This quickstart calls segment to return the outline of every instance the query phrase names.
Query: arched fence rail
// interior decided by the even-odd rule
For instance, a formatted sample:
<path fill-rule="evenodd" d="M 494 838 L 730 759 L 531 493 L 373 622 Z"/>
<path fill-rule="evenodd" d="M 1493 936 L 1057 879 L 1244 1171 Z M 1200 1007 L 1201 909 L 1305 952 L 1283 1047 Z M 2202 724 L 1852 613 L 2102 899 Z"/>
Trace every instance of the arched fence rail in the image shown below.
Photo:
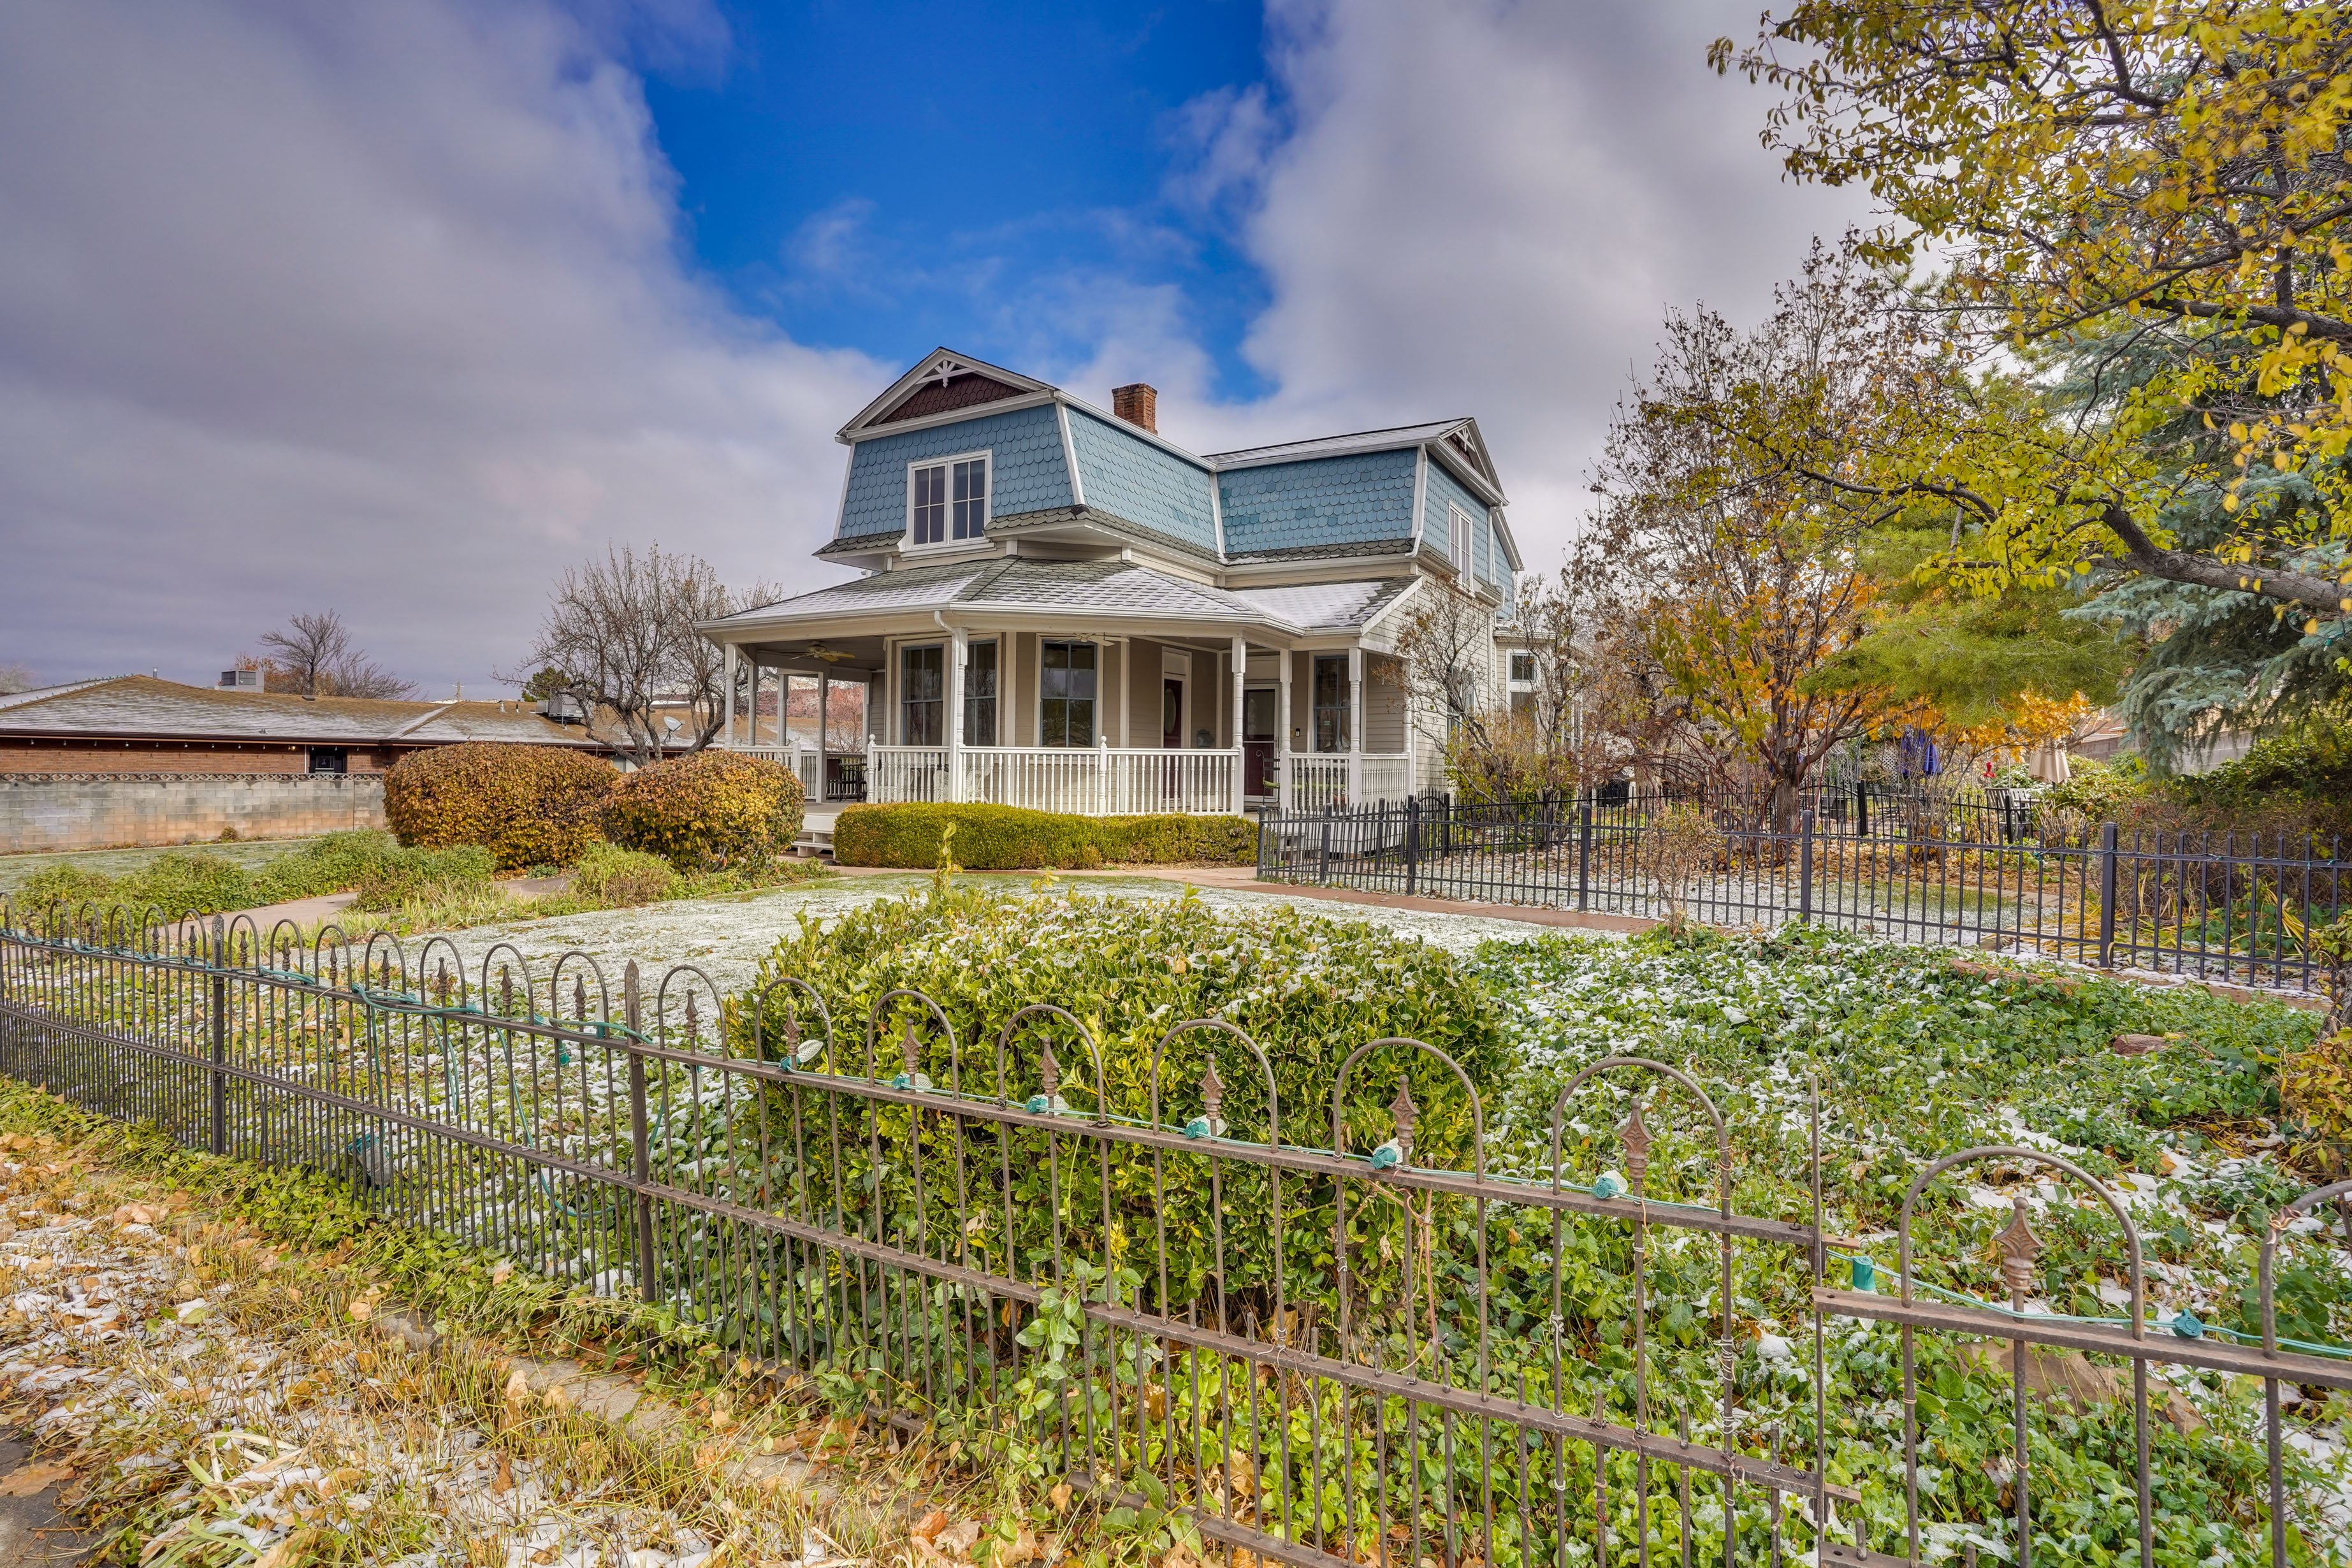
<path fill-rule="evenodd" d="M 1915 1279 L 1915 1211 L 1947 1166 L 2052 1163 L 2032 1150 L 1969 1149 L 1921 1170 L 1902 1209 L 1893 1265 L 1823 1228 L 1820 1100 L 1802 1135 L 1815 1198 L 1805 1219 L 1740 1213 L 1738 1154 L 1716 1100 L 1675 1068 L 1631 1055 L 1594 1063 L 1558 1097 L 1535 1166 L 1502 1167 L 1475 1087 L 1445 1053 L 1417 1039 L 1375 1039 L 1353 1050 L 1324 1099 L 1279 1096 L 1276 1058 L 1229 1021 L 1179 1021 L 1149 1051 L 1110 1058 L 1085 1019 L 1042 1000 L 975 1040 L 922 993 L 885 994 L 861 1017 L 835 1017 L 811 976 L 728 997 L 691 966 L 647 982 L 578 952 L 540 963 L 502 943 L 468 963 L 453 945 L 171 916 L 137 922 L 0 906 L 0 1072 L 208 1151 L 347 1182 L 383 1215 L 489 1248 L 586 1289 L 670 1306 L 747 1357 L 806 1373 L 835 1401 L 929 1425 L 1047 1475 L 1166 1510 L 1219 1552 L 1318 1568 L 1528 1568 L 1621 1563 L 1885 1564 L 1959 1560 L 1987 1542 L 2010 1563 L 2188 1561 L 2164 1499 L 2217 1486 L 2247 1563 L 2345 1563 L 2352 1520 L 2311 1455 L 2328 1394 L 2352 1393 L 2352 1358 L 2276 1331 L 2273 1251 L 2352 1193 L 2343 1183 L 2283 1207 L 2262 1255 L 2258 1335 L 2153 1313 L 2130 1206 L 2077 1166 L 2060 1172 L 2092 1207 L 2023 1195 L 1996 1243 L 2002 1302 Z M 2010 1367 L 2006 1480 L 1952 1473 L 1948 1376 Z M 2125 1299 L 2108 1320 L 2032 1310 L 2046 1280 L 2036 1228 L 2105 1226 L 2089 1269 Z M 2266 1393 L 2255 1426 L 2192 1434 L 2164 1423 L 2184 1370 L 2254 1379 Z M 2078 1352 L 2131 1393 L 2089 1416 L 2033 1394 L 2028 1358 Z M 1880 1332 L 1894 1415 L 1832 1406 L 1823 1358 L 1867 1352 Z M 1807 1319 L 1774 1349 L 1750 1296 L 1763 1279 L 1785 1284 Z M 2106 1489 L 2087 1499 L 2066 1446 L 2106 1454 Z"/>

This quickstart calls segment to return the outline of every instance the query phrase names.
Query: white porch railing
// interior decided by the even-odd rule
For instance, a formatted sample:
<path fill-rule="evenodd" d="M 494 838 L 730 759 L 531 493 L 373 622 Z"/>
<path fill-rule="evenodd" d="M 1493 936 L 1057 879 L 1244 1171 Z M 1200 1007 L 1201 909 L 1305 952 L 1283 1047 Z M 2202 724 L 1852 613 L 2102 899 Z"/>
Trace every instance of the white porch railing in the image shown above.
<path fill-rule="evenodd" d="M 1315 811 L 1329 806 L 1374 804 L 1384 800 L 1401 802 L 1412 793 L 1411 756 L 1402 753 L 1362 753 L 1360 798 L 1351 799 L 1349 786 L 1349 753 L 1293 753 L 1289 759 L 1289 797 L 1283 804 L 1285 811 Z"/>
<path fill-rule="evenodd" d="M 793 768 L 803 789 L 805 801 L 819 804 L 825 798 L 824 757 L 812 748 L 737 745 L 732 749 L 743 754 L 760 756 L 779 762 Z"/>
<path fill-rule="evenodd" d="M 950 790 L 950 752 L 944 746 L 874 746 L 865 752 L 865 800 L 880 803 L 965 801 L 1081 815 L 1222 814 L 1234 810 L 1236 774 L 1244 757 L 1235 750 L 991 747 L 961 748 L 961 790 Z M 1295 753 L 1288 758 L 1286 811 L 1403 800 L 1412 793 L 1411 761 L 1405 754 L 1362 754 L 1360 787 L 1351 800 L 1349 753 Z M 794 768 L 811 802 L 825 800 L 825 758 L 811 748 L 740 745 L 735 750 L 776 760 Z"/>
<path fill-rule="evenodd" d="M 876 745 L 869 748 L 866 799 L 876 803 L 945 802 L 952 798 L 948 784 L 950 752 L 946 747 L 888 746 Z"/>

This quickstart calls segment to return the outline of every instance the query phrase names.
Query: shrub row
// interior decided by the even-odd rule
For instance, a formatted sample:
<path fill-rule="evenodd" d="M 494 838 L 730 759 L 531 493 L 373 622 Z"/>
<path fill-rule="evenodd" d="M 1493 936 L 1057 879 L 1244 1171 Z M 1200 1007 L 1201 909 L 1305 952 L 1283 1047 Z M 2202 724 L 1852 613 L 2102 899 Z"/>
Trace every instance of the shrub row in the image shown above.
<path fill-rule="evenodd" d="M 502 870 L 576 863 L 601 838 L 661 857 L 680 871 L 757 867 L 788 848 L 802 828 L 803 794 L 793 772 L 774 761 L 723 752 L 704 752 L 625 774 L 581 753 L 551 747 L 515 744 L 469 743 L 415 752 L 391 769 L 385 778 L 386 821 L 404 847 L 433 848 L 469 843 L 487 847 Z"/>
<path fill-rule="evenodd" d="M 1257 825 L 1242 816 L 1164 815 L 1095 817 L 999 806 L 994 805 L 856 805 L 843 809 L 833 830 L 835 860 L 842 865 L 930 868 L 939 864 L 945 830 L 953 824 L 952 858 L 968 869 L 1090 868 L 1110 863 L 1254 863 L 1257 843 Z"/>

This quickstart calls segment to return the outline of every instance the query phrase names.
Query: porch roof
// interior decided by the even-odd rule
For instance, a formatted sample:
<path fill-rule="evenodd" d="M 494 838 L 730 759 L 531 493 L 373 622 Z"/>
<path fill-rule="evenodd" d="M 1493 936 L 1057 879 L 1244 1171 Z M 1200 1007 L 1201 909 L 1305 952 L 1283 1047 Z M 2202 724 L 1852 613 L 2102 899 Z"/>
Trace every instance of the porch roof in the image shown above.
<path fill-rule="evenodd" d="M 773 630 L 815 629 L 814 623 L 964 609 L 1258 626 L 1285 637 L 1351 630 L 1363 625 L 1412 584 L 1410 577 L 1278 587 L 1226 590 L 1193 582 L 1151 567 L 1120 560 L 1046 561 L 1020 557 L 975 557 L 963 560 L 874 574 L 708 623 L 702 628 L 730 641 L 729 633 L 753 634 Z"/>

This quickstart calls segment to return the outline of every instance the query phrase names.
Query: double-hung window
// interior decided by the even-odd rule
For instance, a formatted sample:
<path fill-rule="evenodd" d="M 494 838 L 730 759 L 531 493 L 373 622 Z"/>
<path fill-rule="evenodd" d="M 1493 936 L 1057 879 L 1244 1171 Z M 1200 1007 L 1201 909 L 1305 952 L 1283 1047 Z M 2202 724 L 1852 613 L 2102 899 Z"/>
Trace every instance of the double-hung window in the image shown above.
<path fill-rule="evenodd" d="M 1047 640 L 1042 643 L 1041 742 L 1045 747 L 1084 747 L 1095 744 L 1097 647 L 1092 643 Z"/>
<path fill-rule="evenodd" d="M 909 505 L 908 543 L 916 547 L 982 538 L 989 510 L 989 456 L 983 453 L 908 465 Z"/>
<path fill-rule="evenodd" d="M 998 745 L 998 643 L 992 641 L 968 643 L 963 691 L 963 744 L 976 746 Z"/>
<path fill-rule="evenodd" d="M 1475 523 L 1470 514 L 1458 507 L 1449 506 L 1450 550 L 1453 563 L 1458 575 L 1466 579 L 1472 576 L 1474 572 L 1473 555 L 1475 534 Z"/>
<path fill-rule="evenodd" d="M 1328 753 L 1349 750 L 1350 694 L 1347 655 L 1318 655 L 1313 659 L 1311 686 L 1315 752 Z"/>
<path fill-rule="evenodd" d="M 910 746 L 936 746 L 947 743 L 943 722 L 945 650 L 940 644 L 901 649 L 902 743 Z"/>

